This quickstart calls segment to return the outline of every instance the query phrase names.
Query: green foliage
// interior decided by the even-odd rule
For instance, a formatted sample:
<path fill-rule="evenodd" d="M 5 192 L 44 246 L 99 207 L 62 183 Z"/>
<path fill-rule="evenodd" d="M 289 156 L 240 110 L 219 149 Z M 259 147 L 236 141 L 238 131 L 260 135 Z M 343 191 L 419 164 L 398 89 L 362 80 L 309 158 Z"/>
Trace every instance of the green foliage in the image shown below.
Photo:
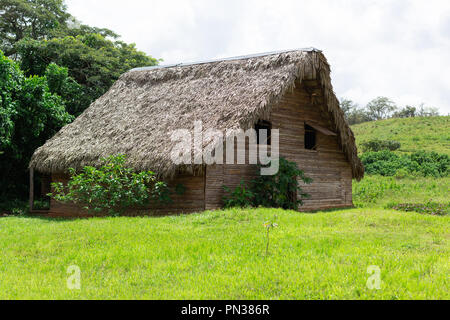
<path fill-rule="evenodd" d="M 345 118 L 346 118 L 348 123 L 351 125 L 371 121 L 371 119 L 363 108 L 359 107 L 359 105 L 348 99 L 341 99 L 340 104 L 342 110 L 343 110 Z"/>
<path fill-rule="evenodd" d="M 259 176 L 251 182 L 249 188 L 242 180 L 240 185 L 232 191 L 224 185 L 224 190 L 230 194 L 223 198 L 226 207 L 232 207 L 236 206 L 240 207 L 255 206 L 289 209 L 297 210 L 299 205 L 303 205 L 303 199 L 310 197 L 302 189 L 299 184 L 299 179 L 306 184 L 312 183 L 312 179 L 306 177 L 303 171 L 299 169 L 295 162 L 290 162 L 283 158 L 279 158 L 279 169 L 277 174 L 272 176 L 264 175 Z"/>
<path fill-rule="evenodd" d="M 425 107 L 423 103 L 417 108 L 411 106 L 407 106 L 404 108 L 395 112 L 392 116 L 394 118 L 402 118 L 421 117 L 432 117 L 439 116 L 439 113 L 437 108 L 429 107 Z"/>
<path fill-rule="evenodd" d="M 85 95 L 83 87 L 76 82 L 73 78 L 68 75 L 68 68 L 59 66 L 51 62 L 46 68 L 45 75 L 51 92 L 60 96 L 64 102 L 67 112 L 72 115 L 78 116 L 85 108 L 91 102 L 88 96 Z"/>
<path fill-rule="evenodd" d="M 223 199 L 224 207 L 227 208 L 239 207 L 243 208 L 246 207 L 250 207 L 254 205 L 254 199 L 255 195 L 254 194 L 243 180 L 241 180 L 240 185 L 233 190 L 226 186 L 223 186 L 225 192 L 229 194 L 228 196 L 224 196 Z"/>
<path fill-rule="evenodd" d="M 136 67 L 156 65 L 159 61 L 137 50 L 134 44 L 127 44 L 117 40 L 120 36 L 108 29 L 88 26 L 82 24 L 69 14 L 63 0 L 0 0 L 0 51 L 4 51 L 6 56 L 16 61 L 16 64 L 0 53 L 0 178 L 2 182 L 0 186 L 0 197 L 7 194 L 14 198 L 25 199 L 27 191 L 27 169 L 32 153 L 66 124 L 82 113 L 93 101 L 106 92 L 122 73 Z"/>
<path fill-rule="evenodd" d="M 29 208 L 28 201 L 27 201 L 16 199 L 13 200 L 5 198 L 1 198 L 0 201 L 0 217 L 4 215 L 24 215 L 29 212 Z"/>
<path fill-rule="evenodd" d="M 375 152 L 385 150 L 395 151 L 401 148 L 401 144 L 399 142 L 390 140 L 383 140 L 376 139 L 361 143 L 361 148 L 363 152 Z"/>
<path fill-rule="evenodd" d="M 64 28 L 67 20 L 70 16 L 66 11 L 66 7 L 63 0 L 0 0 L 0 50 L 4 51 L 7 56 L 12 55 L 16 53 L 15 47 L 15 43 L 26 37 L 34 39 L 43 39 L 50 35 L 59 28 Z"/>
<path fill-rule="evenodd" d="M 350 125 L 379 120 L 389 118 L 397 108 L 394 102 L 389 99 L 385 97 L 379 97 L 374 99 L 367 104 L 365 108 L 359 106 L 351 100 L 343 98 L 340 102 L 341 109 L 343 110 L 345 118 Z"/>
<path fill-rule="evenodd" d="M 14 130 L 14 119 L 17 115 L 17 106 L 19 102 L 16 99 L 16 91 L 20 90 L 20 88 L 24 81 L 24 77 L 18 66 L 12 61 L 6 58 L 0 50 L 0 151 L 10 145 Z"/>
<path fill-rule="evenodd" d="M 361 156 L 361 160 L 364 165 L 367 174 L 378 174 L 384 176 L 395 176 L 398 170 L 405 169 L 411 174 L 419 174 L 423 176 L 444 177 L 448 175 L 450 162 L 450 158 L 448 155 L 422 151 L 416 152 L 409 155 L 399 155 L 387 150 L 376 152 L 371 152 L 365 153 Z"/>
<path fill-rule="evenodd" d="M 103 165 L 98 169 L 90 166 L 86 166 L 81 173 L 76 173 L 75 169 L 70 169 L 70 179 L 66 187 L 63 183 L 53 183 L 52 185 L 54 192 L 48 195 L 56 200 L 62 202 L 72 202 L 84 206 L 84 208 L 92 212 L 106 212 L 111 215 L 117 216 L 124 212 L 127 208 L 146 205 L 151 202 L 156 203 L 167 203 L 171 201 L 168 187 L 166 183 L 157 180 L 155 174 L 150 171 L 135 173 L 132 169 L 125 167 L 126 155 L 117 155 L 102 159 Z"/>
<path fill-rule="evenodd" d="M 26 78 L 15 63 L 3 55 L 0 50 L 0 120 L 0 146 L 2 153 L 0 157 L 0 176 L 2 183 L 0 187 L 0 196 L 7 194 L 19 195 L 25 193 L 27 184 L 27 169 L 32 153 L 63 126 L 74 119 L 66 112 L 63 101 L 58 95 L 51 93 L 46 78 L 35 76 Z"/>
<path fill-rule="evenodd" d="M 62 97 L 70 114 L 77 116 L 95 100 L 106 92 L 122 73 L 136 67 L 156 65 L 159 61 L 137 50 L 134 44 L 128 44 L 118 40 L 119 35 L 108 29 L 88 26 L 82 24 L 69 14 L 63 0 L 0 0 L 0 50 L 20 62 L 20 66 L 27 76 L 47 76 L 60 84 L 56 86 L 50 85 L 50 91 Z M 48 69 L 52 62 L 67 69 L 67 73 L 62 69 L 56 70 L 54 66 Z"/>
<path fill-rule="evenodd" d="M 399 109 L 393 101 L 385 97 L 379 97 L 369 102 L 365 107 L 361 107 L 350 99 L 341 98 L 340 102 L 340 106 L 348 123 L 351 125 L 361 124 L 361 123 L 377 121 L 390 118 L 403 118 L 426 117 L 432 117 L 439 116 L 438 108 L 426 107 L 423 103 L 418 107 L 407 106 L 401 109 Z"/>
<path fill-rule="evenodd" d="M 399 180 L 404 179 L 410 176 L 410 174 L 406 168 L 401 168 L 397 170 L 394 176 L 395 178 Z"/>
<path fill-rule="evenodd" d="M 254 201 L 256 206 L 270 207 L 297 210 L 299 206 L 303 205 L 303 199 L 310 198 L 308 194 L 304 193 L 299 183 L 299 179 L 306 184 L 310 184 L 313 180 L 307 177 L 306 177 L 303 171 L 299 169 L 296 163 L 288 161 L 282 157 L 279 160 L 279 169 L 277 174 L 272 176 L 266 175 L 261 175 L 254 180 L 253 183 L 252 191 L 255 195 Z"/>
<path fill-rule="evenodd" d="M 388 118 L 397 108 L 397 107 L 393 101 L 386 97 L 377 97 L 368 103 L 366 107 L 369 118 L 374 121 Z"/>

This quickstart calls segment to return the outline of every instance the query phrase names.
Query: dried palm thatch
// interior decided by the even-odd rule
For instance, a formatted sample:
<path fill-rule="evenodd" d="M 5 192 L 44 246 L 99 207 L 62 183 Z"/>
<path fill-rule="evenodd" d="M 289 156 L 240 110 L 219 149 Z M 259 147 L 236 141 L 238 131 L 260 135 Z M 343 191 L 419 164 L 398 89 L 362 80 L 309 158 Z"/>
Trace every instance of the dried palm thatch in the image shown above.
<path fill-rule="evenodd" d="M 330 68 L 325 57 L 320 51 L 313 49 L 282 52 L 202 63 L 130 70 L 121 77 L 108 92 L 96 101 L 72 123 L 66 126 L 43 146 L 35 152 L 29 166 L 43 173 L 62 172 L 70 167 L 78 169 L 86 165 L 97 166 L 102 157 L 122 153 L 128 155 L 128 165 L 137 170 L 153 170 L 164 176 L 173 176 L 179 169 L 196 171 L 194 166 L 190 168 L 176 166 L 171 160 L 170 152 L 177 142 L 172 142 L 169 137 L 170 132 L 180 128 L 193 130 L 194 121 L 202 121 L 204 132 L 209 128 L 219 130 L 242 129 L 246 130 L 252 127 L 258 119 L 266 117 L 284 94 L 304 79 L 306 74 L 314 73 L 321 82 L 328 110 L 338 133 L 340 144 L 352 166 L 354 178 L 363 178 L 364 170 L 358 157 L 353 133 L 347 124 L 331 85 Z"/>

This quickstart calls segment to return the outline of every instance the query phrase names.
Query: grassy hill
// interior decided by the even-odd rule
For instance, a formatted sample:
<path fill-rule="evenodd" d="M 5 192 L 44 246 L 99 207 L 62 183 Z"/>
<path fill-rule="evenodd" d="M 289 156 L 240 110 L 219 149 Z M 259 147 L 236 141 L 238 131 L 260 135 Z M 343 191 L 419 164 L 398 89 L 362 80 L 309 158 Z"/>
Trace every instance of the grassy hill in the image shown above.
<path fill-rule="evenodd" d="M 364 123 L 352 126 L 352 129 L 355 133 L 358 149 L 361 143 L 374 139 L 387 140 L 394 140 L 400 142 L 402 146 L 399 152 L 412 152 L 420 150 L 433 151 L 450 155 L 450 116 L 442 116 L 438 117 L 415 118 L 397 119 L 391 119 L 379 121 Z"/>

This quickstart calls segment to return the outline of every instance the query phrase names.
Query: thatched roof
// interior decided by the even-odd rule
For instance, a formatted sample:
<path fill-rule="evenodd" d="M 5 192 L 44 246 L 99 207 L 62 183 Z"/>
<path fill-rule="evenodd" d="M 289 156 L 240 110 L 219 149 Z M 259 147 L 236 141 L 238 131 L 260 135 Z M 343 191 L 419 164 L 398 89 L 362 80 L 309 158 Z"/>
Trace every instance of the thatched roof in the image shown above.
<path fill-rule="evenodd" d="M 324 55 L 316 49 L 304 49 L 191 64 L 144 68 L 132 70 L 122 75 L 106 94 L 97 100 L 81 115 L 72 123 L 66 126 L 44 145 L 35 151 L 29 166 L 43 173 L 62 172 L 71 167 L 78 169 L 86 165 L 97 165 L 102 157 L 122 153 L 128 155 L 128 165 L 137 170 L 153 170 L 165 176 L 173 175 L 179 168 L 171 161 L 170 152 L 175 144 L 168 137 L 169 131 L 180 128 L 193 129 L 195 119 L 203 122 L 203 130 L 210 128 L 222 130 L 241 128 L 245 130 L 252 127 L 257 120 L 269 114 L 272 108 L 287 91 L 313 71 L 317 74 L 323 88 L 328 110 L 332 116 L 341 145 L 351 164 L 354 178 L 362 178 L 364 170 L 358 157 L 353 133 L 346 122 L 338 101 L 333 91 L 330 78 L 330 68 Z"/>

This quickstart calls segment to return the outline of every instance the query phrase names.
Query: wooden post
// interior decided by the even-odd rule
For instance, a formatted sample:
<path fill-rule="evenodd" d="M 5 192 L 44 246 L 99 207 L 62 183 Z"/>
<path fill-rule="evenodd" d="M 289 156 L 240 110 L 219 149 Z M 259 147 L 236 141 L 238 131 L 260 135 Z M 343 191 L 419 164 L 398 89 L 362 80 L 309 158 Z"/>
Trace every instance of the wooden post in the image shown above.
<path fill-rule="evenodd" d="M 34 201 L 34 169 L 32 168 L 30 168 L 30 182 L 29 199 L 29 209 L 31 213 L 33 211 Z"/>

